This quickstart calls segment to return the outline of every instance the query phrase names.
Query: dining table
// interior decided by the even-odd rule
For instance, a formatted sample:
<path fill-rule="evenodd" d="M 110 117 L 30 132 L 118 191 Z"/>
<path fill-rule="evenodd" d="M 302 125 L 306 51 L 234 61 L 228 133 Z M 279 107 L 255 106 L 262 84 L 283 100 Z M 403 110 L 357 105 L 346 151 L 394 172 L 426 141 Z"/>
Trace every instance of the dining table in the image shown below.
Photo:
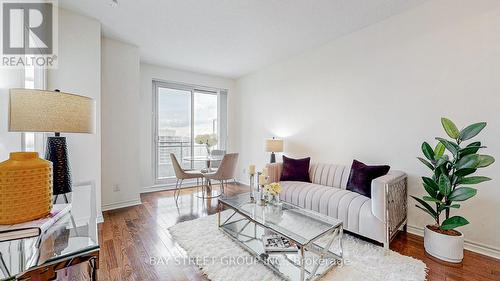
<path fill-rule="evenodd" d="M 222 161 L 224 155 L 208 155 L 204 156 L 197 155 L 193 156 L 187 156 L 182 158 L 183 161 L 190 162 L 205 162 L 205 168 L 201 169 L 200 171 L 202 174 L 209 173 L 216 171 L 216 169 L 212 168 L 212 162 L 218 161 Z M 220 191 L 213 190 L 211 182 L 209 179 L 205 179 L 206 184 L 202 184 L 202 191 L 197 193 L 196 196 L 200 198 L 215 198 L 221 195 Z"/>
<path fill-rule="evenodd" d="M 196 155 L 194 156 L 187 156 L 182 158 L 183 161 L 188 162 L 205 162 L 205 166 L 206 172 L 212 172 L 211 163 L 217 161 L 221 161 L 223 157 L 222 155 L 218 156 L 213 156 L 207 155 L 209 156 L 202 156 Z"/>

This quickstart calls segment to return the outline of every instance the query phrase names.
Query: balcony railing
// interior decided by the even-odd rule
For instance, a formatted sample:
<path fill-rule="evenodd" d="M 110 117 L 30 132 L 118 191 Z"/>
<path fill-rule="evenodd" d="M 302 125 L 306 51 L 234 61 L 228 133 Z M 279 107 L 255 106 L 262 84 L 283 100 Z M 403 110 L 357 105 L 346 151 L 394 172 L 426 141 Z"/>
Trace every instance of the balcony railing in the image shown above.
<path fill-rule="evenodd" d="M 157 179 L 163 179 L 173 177 L 175 176 L 174 170 L 171 161 L 170 157 L 170 153 L 175 154 L 179 162 L 184 169 L 200 169 L 205 168 L 206 164 L 205 162 L 193 161 L 185 161 L 184 158 L 192 155 L 192 146 L 190 141 L 166 141 L 160 140 L 157 144 L 157 168 Z M 206 156 L 207 153 L 205 145 L 197 144 L 193 144 L 194 152 L 193 150 L 195 156 Z"/>

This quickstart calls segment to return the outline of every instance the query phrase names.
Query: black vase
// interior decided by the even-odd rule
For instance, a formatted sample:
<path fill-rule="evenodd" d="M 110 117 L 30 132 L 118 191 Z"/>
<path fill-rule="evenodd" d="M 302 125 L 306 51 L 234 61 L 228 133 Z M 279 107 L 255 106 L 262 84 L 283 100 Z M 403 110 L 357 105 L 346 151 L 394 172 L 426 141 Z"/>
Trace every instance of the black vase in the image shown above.
<path fill-rule="evenodd" d="M 71 182 L 70 166 L 68 159 L 68 154 L 66 142 L 66 137 L 54 136 L 56 137 L 48 137 L 47 139 L 46 160 L 53 162 L 53 195 L 58 195 L 67 193 L 72 191 Z"/>

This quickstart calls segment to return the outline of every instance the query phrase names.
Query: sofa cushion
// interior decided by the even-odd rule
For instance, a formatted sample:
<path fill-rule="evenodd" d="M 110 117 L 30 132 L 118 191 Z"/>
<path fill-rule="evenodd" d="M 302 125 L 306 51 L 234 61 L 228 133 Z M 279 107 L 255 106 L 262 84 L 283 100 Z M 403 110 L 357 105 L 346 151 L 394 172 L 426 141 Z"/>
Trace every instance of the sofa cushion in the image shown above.
<path fill-rule="evenodd" d="M 311 182 L 309 175 L 309 171 L 310 157 L 305 158 L 301 159 L 295 159 L 289 158 L 283 155 L 283 166 L 280 181 L 292 181 Z"/>
<path fill-rule="evenodd" d="M 371 184 L 373 179 L 386 175 L 390 171 L 390 166 L 385 165 L 373 166 L 368 166 L 361 162 L 354 160 L 352 164 L 349 179 L 347 185 L 347 189 L 365 196 L 371 198 Z"/>

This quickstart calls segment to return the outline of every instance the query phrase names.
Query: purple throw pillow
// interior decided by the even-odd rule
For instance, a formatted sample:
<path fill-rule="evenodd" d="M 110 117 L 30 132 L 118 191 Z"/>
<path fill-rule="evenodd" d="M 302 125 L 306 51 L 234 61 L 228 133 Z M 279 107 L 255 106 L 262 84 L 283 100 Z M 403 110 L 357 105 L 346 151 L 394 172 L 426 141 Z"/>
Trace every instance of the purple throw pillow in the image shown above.
<path fill-rule="evenodd" d="M 283 167 L 281 175 L 280 181 L 292 181 L 311 182 L 309 175 L 310 156 L 306 158 L 300 159 L 295 159 L 289 158 L 283 155 Z"/>
<path fill-rule="evenodd" d="M 371 184 L 372 180 L 379 177 L 387 174 L 390 170 L 390 166 L 386 165 L 372 166 L 365 165 L 364 163 L 354 160 L 352 164 L 350 174 L 347 185 L 346 189 L 360 194 L 371 198 Z"/>

